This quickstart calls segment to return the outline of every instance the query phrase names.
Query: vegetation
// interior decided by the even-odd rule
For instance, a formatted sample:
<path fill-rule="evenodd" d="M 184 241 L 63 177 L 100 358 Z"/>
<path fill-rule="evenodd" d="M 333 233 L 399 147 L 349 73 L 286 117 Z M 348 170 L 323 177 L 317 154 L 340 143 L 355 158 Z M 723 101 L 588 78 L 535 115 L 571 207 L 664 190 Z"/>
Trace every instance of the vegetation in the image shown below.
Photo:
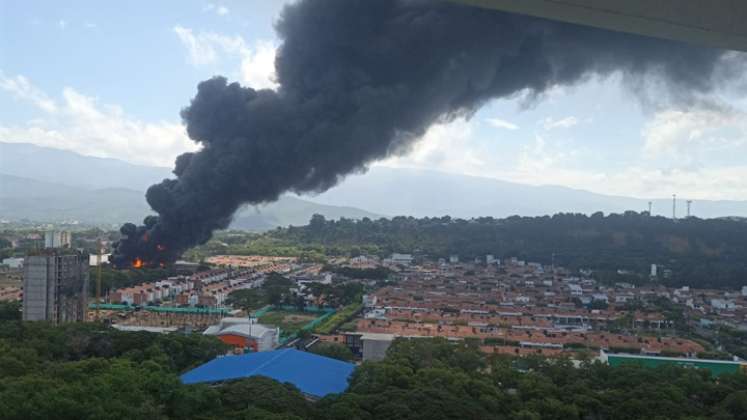
<path fill-rule="evenodd" d="M 41 322 L 31 323 L 4 319 L 0 324 L 0 406 L 3 419 L 111 419 L 176 417 L 181 405 L 190 403 L 192 392 L 180 386 L 177 374 L 226 352 L 226 346 L 213 337 L 176 335 L 170 336 L 145 333 L 123 333 L 98 324 L 70 324 L 55 327 Z"/>
<path fill-rule="evenodd" d="M 363 307 L 362 303 L 351 303 L 340 310 L 330 317 L 325 320 L 315 328 L 314 332 L 320 334 L 330 334 L 343 324 L 355 316 Z"/>
<path fill-rule="evenodd" d="M 316 354 L 344 361 L 352 361 L 354 357 L 353 353 L 346 345 L 338 343 L 332 343 L 320 342 L 311 347 L 310 351 Z"/>
<path fill-rule="evenodd" d="M 732 328 L 722 327 L 717 330 L 716 341 L 720 343 L 727 352 L 734 354 L 743 359 L 747 359 L 747 331 L 740 331 Z"/>
<path fill-rule="evenodd" d="M 226 299 L 226 303 L 234 307 L 240 308 L 248 312 L 258 309 L 267 305 L 278 305 L 283 304 L 294 305 L 298 305 L 301 310 L 303 309 L 303 302 L 295 298 L 292 294 L 290 290 L 294 283 L 289 279 L 278 273 L 272 272 L 268 275 L 261 288 L 249 289 L 242 289 L 231 292 Z"/>
<path fill-rule="evenodd" d="M 248 312 L 256 310 L 268 304 L 265 296 L 260 289 L 241 289 L 230 292 L 226 300 L 226 304 L 236 308 L 240 308 Z"/>
<path fill-rule="evenodd" d="M 308 226 L 278 229 L 260 237 L 263 241 L 285 246 L 308 247 L 322 250 L 327 255 L 352 255 L 363 250 L 372 250 L 380 256 L 386 256 L 393 252 L 420 253 L 435 257 L 447 257 L 452 254 L 468 259 L 492 254 L 501 258 L 513 256 L 546 264 L 554 263 L 574 270 L 585 268 L 593 270 L 606 282 L 625 281 L 639 284 L 648 282 L 650 263 L 661 265 L 659 281 L 669 286 L 686 285 L 703 288 L 737 288 L 742 286 L 747 273 L 747 223 L 741 220 L 688 218 L 675 221 L 662 217 L 653 217 L 645 213 L 627 212 L 623 214 L 559 214 L 541 217 L 510 217 L 502 220 L 486 217 L 471 219 L 395 217 L 391 219 L 326 220 L 321 216 L 315 215 Z"/>
<path fill-rule="evenodd" d="M 454 345 L 442 339 L 399 341 L 394 344 L 384 362 L 366 363 L 356 371 L 349 390 L 345 394 L 323 401 L 327 418 L 334 419 L 352 418 L 465 419 L 744 419 L 747 406 L 747 375 L 724 376 L 717 381 L 701 371 L 672 367 L 653 370 L 635 366 L 614 368 L 596 363 L 587 363 L 576 369 L 567 360 L 496 358 L 484 358 L 470 342 Z"/>
<path fill-rule="evenodd" d="M 102 295 L 104 295 L 109 291 L 132 286 L 163 279 L 168 277 L 178 275 L 172 268 L 148 268 L 124 270 L 115 269 L 107 265 L 102 265 Z M 91 267 L 89 271 L 90 284 L 89 291 L 91 295 L 95 295 L 96 287 L 95 283 L 97 276 L 97 267 Z"/>
<path fill-rule="evenodd" d="M 9 302 L 0 302 L 0 321 L 20 320 L 22 316 L 21 309 L 21 301 L 11 301 Z"/>
<path fill-rule="evenodd" d="M 323 297 L 326 306 L 334 307 L 338 307 L 347 305 L 361 301 L 365 288 L 361 283 L 353 282 L 347 282 L 332 284 L 325 284 L 317 282 L 308 283 L 308 288 L 313 295 L 319 297 Z"/>
<path fill-rule="evenodd" d="M 385 267 L 367 268 L 357 268 L 342 266 L 328 265 L 324 265 L 324 270 L 328 271 L 350 278 L 354 279 L 377 280 L 386 280 L 391 273 L 391 271 Z"/>
<path fill-rule="evenodd" d="M 532 358 L 485 357 L 471 340 L 456 344 L 440 339 L 396 340 L 383 362 L 366 362 L 354 372 L 347 392 L 310 403 L 294 386 L 259 377 L 229 382 L 217 387 L 181 384 L 177 375 L 226 351 L 226 346 L 213 337 L 120 332 L 98 324 L 73 324 L 54 327 L 48 324 L 4 320 L 0 322 L 0 407 L 3 419 L 124 419 L 141 418 L 164 419 L 341 419 L 588 419 L 611 420 L 644 419 L 745 419 L 747 415 L 747 375 L 724 375 L 716 380 L 703 371 L 674 367 L 647 369 L 639 366 L 613 367 L 588 362 L 576 369 L 569 361 Z M 348 356 L 338 344 L 317 348 L 318 353 L 344 359 Z"/>
<path fill-rule="evenodd" d="M 283 336 L 291 336 L 296 334 L 302 327 L 315 319 L 316 315 L 306 312 L 278 310 L 271 310 L 258 319 L 261 324 L 276 326 L 280 328 Z"/>
<path fill-rule="evenodd" d="M 191 261 L 201 261 L 210 256 L 222 254 L 239 255 L 258 255 L 292 257 L 299 257 L 302 262 L 325 262 L 326 251 L 322 246 L 298 244 L 276 239 L 271 235 L 237 231 L 223 231 L 215 233 L 213 238 L 208 243 L 191 249 L 184 254 L 184 258 Z"/>

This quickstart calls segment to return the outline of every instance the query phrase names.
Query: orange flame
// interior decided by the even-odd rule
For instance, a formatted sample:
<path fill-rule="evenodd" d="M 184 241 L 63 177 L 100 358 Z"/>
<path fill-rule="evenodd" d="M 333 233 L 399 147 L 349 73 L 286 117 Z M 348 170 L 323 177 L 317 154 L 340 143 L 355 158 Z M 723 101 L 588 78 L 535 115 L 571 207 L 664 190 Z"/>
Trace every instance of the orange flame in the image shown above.
<path fill-rule="evenodd" d="M 143 267 L 143 262 L 140 258 L 136 258 L 133 262 L 133 267 L 138 269 Z"/>

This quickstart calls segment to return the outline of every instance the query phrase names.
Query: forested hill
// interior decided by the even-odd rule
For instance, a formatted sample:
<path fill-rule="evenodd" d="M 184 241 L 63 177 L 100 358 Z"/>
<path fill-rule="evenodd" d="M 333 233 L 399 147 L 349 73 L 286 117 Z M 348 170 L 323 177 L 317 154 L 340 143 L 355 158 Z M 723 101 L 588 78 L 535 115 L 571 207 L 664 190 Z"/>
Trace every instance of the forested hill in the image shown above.
<path fill-rule="evenodd" d="M 514 256 L 533 261 L 550 264 L 555 255 L 555 263 L 574 269 L 587 268 L 614 274 L 618 269 L 629 270 L 639 273 L 638 282 L 648 281 L 647 276 L 651 263 L 671 270 L 671 275 L 659 280 L 670 286 L 689 285 L 695 287 L 737 288 L 747 283 L 747 223 L 741 220 L 688 218 L 675 221 L 662 217 L 652 217 L 645 213 L 627 212 L 623 214 L 560 214 L 542 217 L 510 217 L 505 219 L 483 218 L 470 219 L 397 217 L 390 219 L 329 221 L 318 215 L 312 218 L 309 225 L 276 230 L 269 234 L 276 240 L 289 243 L 324 246 L 328 253 L 373 252 L 383 255 L 393 252 L 419 253 L 434 257 L 447 257 L 455 253 L 465 260 L 492 254 L 500 258 Z"/>

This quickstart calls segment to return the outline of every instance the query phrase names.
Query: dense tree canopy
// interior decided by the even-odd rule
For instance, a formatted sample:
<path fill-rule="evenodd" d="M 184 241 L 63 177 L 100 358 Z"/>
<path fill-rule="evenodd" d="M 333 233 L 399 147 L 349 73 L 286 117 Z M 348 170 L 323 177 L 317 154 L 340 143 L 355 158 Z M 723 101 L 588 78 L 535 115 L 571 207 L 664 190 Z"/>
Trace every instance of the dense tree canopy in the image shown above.
<path fill-rule="evenodd" d="M 385 256 L 393 252 L 422 254 L 435 258 L 458 254 L 462 259 L 483 258 L 489 253 L 501 258 L 512 256 L 547 264 L 553 263 L 574 269 L 590 268 L 601 272 L 617 273 L 618 268 L 638 273 L 631 278 L 613 279 L 639 282 L 648 281 L 649 264 L 657 264 L 671 271 L 671 276 L 660 275 L 659 281 L 675 286 L 738 288 L 742 286 L 747 275 L 747 223 L 741 220 L 688 218 L 675 221 L 662 217 L 653 217 L 645 213 L 627 212 L 623 214 L 559 214 L 541 217 L 510 217 L 502 220 L 486 217 L 471 219 L 395 217 L 391 219 L 334 220 L 314 219 L 313 225 L 275 230 L 256 240 L 275 243 L 279 246 L 314 247 L 330 254 L 353 255 L 363 250 Z"/>
<path fill-rule="evenodd" d="M 316 354 L 340 360 L 347 361 L 351 361 L 355 358 L 352 352 L 348 347 L 343 344 L 335 343 L 318 343 L 311 348 L 310 351 Z"/>
<path fill-rule="evenodd" d="M 226 351 L 225 346 L 215 338 L 198 335 L 160 334 L 120 332 L 99 324 L 74 324 L 55 327 L 48 324 L 0 320 L 0 411 L 3 419 L 202 419 L 307 419 L 312 420 L 335 419 L 563 419 L 625 420 L 630 419 L 746 419 L 747 409 L 747 375 L 727 375 L 714 379 L 703 371 L 673 367 L 654 370 L 634 366 L 615 368 L 597 363 L 586 363 L 576 368 L 567 360 L 521 359 L 484 356 L 473 341 L 454 343 L 439 338 L 396 341 L 383 362 L 366 362 L 353 373 L 348 391 L 311 403 L 294 386 L 259 377 L 228 382 L 216 387 L 204 385 L 181 385 L 177 375 Z"/>

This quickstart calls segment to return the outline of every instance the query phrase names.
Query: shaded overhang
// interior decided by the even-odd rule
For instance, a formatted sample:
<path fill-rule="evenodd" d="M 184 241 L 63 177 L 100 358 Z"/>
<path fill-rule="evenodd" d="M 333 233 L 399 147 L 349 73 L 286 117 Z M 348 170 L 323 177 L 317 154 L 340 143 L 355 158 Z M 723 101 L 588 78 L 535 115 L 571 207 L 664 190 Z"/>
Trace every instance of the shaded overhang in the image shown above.
<path fill-rule="evenodd" d="M 710 47 L 734 50 L 747 51 L 747 0 L 450 0 L 457 2 L 482 7 L 605 29 L 679 41 Z"/>

